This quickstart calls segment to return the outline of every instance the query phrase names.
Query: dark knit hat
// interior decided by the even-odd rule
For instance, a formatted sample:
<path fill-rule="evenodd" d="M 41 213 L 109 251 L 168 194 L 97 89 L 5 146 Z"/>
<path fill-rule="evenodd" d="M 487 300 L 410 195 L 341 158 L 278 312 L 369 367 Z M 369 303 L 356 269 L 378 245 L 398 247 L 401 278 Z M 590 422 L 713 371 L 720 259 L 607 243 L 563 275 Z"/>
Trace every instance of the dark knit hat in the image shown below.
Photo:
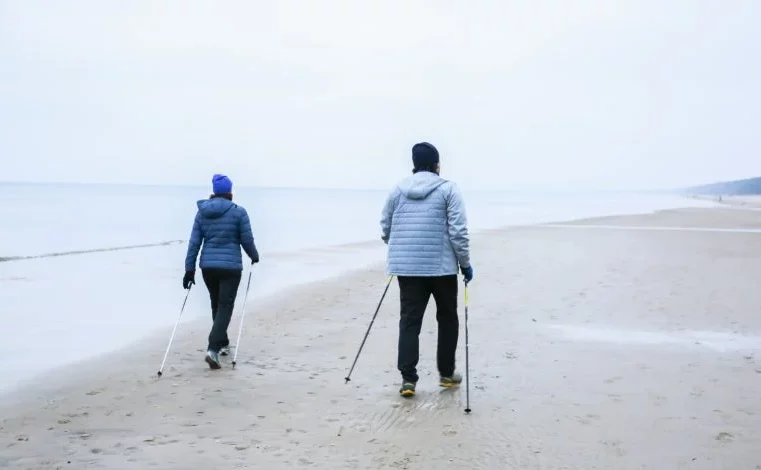
<path fill-rule="evenodd" d="M 432 169 L 436 167 L 439 162 L 439 154 L 437 149 L 431 144 L 427 142 L 416 143 L 412 148 L 412 156 L 413 164 L 415 169 Z"/>

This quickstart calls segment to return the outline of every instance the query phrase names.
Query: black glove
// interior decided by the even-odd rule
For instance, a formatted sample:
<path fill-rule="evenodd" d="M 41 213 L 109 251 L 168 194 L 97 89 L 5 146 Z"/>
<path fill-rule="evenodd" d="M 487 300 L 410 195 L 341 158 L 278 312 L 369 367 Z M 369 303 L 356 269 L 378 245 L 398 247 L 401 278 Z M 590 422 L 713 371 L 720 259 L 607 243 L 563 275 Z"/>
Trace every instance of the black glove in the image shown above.
<path fill-rule="evenodd" d="M 256 257 L 251 259 L 251 263 L 252 265 L 257 263 L 259 262 L 259 258 L 258 256 Z"/>
<path fill-rule="evenodd" d="M 468 266 L 467 268 L 461 267 L 461 271 L 464 277 L 464 279 L 465 283 L 469 283 L 473 278 L 474 275 L 472 266 Z"/>
<path fill-rule="evenodd" d="M 183 278 L 183 288 L 185 289 L 189 289 L 191 285 L 195 284 L 194 275 L 195 277 L 195 271 L 186 271 L 186 272 Z"/>

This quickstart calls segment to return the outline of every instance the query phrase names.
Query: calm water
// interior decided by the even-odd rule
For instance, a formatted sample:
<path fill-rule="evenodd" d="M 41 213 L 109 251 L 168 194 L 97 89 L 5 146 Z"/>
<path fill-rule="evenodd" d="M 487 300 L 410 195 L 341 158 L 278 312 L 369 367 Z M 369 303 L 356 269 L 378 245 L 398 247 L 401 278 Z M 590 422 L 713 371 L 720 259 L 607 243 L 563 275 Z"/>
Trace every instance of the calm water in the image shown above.
<path fill-rule="evenodd" d="M 185 244 L 0 262 L 0 317 L 5 335 L 0 347 L 5 366 L 0 377 L 0 391 L 8 391 L 25 379 L 40 378 L 46 370 L 123 347 L 147 335 L 157 333 L 168 338 L 186 292 L 181 288 Z M 30 256 L 187 239 L 196 210 L 195 200 L 209 196 L 205 187 L 159 187 L 72 185 L 0 185 L 0 257 Z M 340 274 L 348 270 L 384 261 L 385 247 L 379 238 L 379 216 L 387 191 L 358 191 L 237 188 L 235 200 L 248 209 L 262 261 L 252 272 L 252 285 L 247 308 L 249 328 L 256 328 L 257 299 L 284 288 Z M 709 203 L 656 194 L 536 194 L 464 192 L 471 230 L 615 214 L 648 212 L 660 209 Z M 207 295 L 202 283 L 191 293 L 183 319 L 209 318 Z M 159 364 L 146 364 L 146 378 L 154 374 Z M 378 299 L 367 299 L 369 316 Z M 198 338 L 198 349 L 205 348 L 205 338 Z M 363 240 L 371 243 L 338 246 Z M 237 302 L 235 316 L 239 316 L 241 301 Z M 378 279 L 379 293 L 386 279 Z M 473 259 L 476 268 L 483 260 Z M 242 281 L 239 299 L 246 284 Z"/>
<path fill-rule="evenodd" d="M 0 257 L 37 255 L 54 252 L 93 249 L 187 239 L 196 210 L 196 200 L 209 196 L 206 187 L 168 187 L 119 185 L 13 184 L 0 184 L 0 217 L 4 228 L 0 233 Z M 263 254 L 379 239 L 379 216 L 387 191 L 238 188 L 234 200 L 245 207 L 249 213 L 257 243 Z M 465 192 L 470 227 L 475 230 L 517 224 L 553 221 L 608 214 L 643 212 L 691 203 L 686 199 L 657 194 L 613 193 L 543 194 L 497 192 Z"/>

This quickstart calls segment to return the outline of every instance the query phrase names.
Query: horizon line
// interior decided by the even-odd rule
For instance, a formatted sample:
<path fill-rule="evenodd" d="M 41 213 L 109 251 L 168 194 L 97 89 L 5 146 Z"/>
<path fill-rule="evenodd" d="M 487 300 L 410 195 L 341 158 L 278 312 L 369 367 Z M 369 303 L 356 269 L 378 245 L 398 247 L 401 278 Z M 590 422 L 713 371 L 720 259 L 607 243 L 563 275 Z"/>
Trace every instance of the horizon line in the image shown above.
<path fill-rule="evenodd" d="M 59 185 L 82 186 L 118 186 L 151 187 L 192 188 L 200 188 L 208 186 L 204 184 L 176 183 L 119 182 L 75 181 L 41 181 L 19 180 L 0 180 L 1 185 L 38 185 L 42 186 Z M 623 188 L 619 189 L 607 188 L 562 188 L 558 189 L 544 188 L 529 188 L 505 189 L 492 188 L 472 190 L 467 192 L 527 192 L 550 193 L 589 192 L 678 192 L 687 190 L 691 187 L 647 188 Z M 366 187 L 362 188 L 358 187 L 301 186 L 265 186 L 238 184 L 238 188 L 273 190 L 314 190 L 349 191 L 386 191 L 390 188 Z"/>

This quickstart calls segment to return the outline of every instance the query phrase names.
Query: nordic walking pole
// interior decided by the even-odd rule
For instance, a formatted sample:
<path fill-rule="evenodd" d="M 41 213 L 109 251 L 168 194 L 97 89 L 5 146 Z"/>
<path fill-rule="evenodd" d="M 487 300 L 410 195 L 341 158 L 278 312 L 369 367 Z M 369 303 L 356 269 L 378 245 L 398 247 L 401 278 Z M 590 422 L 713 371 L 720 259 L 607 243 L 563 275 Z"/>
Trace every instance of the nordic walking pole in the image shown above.
<path fill-rule="evenodd" d="M 468 328 L 468 283 L 466 280 L 464 291 L 464 301 L 465 323 L 465 338 L 466 360 L 466 407 L 464 411 L 467 413 L 471 412 L 469 400 L 469 351 Z"/>
<path fill-rule="evenodd" d="M 387 292 L 394 276 L 390 275 L 387 284 L 384 290 L 375 312 L 369 325 L 358 351 L 350 370 L 348 374 L 345 378 L 345 383 L 348 383 L 350 381 L 350 377 L 356 364 L 363 347 L 371 329 Z"/>
<path fill-rule="evenodd" d="M 173 329 L 166 351 L 163 360 L 159 369 L 157 373 L 158 378 L 161 378 L 163 369 L 174 337 L 179 323 L 185 308 L 186 303 L 190 293 L 190 287 L 192 287 L 192 283 L 188 288 L 188 291 L 185 298 L 181 308 L 180 313 Z"/>
<path fill-rule="evenodd" d="M 245 315 L 245 307 L 248 294 L 250 286 L 253 264 L 249 271 L 249 275 L 245 294 L 242 308 L 241 319 L 239 327 L 239 331 L 235 347 L 235 352 L 232 363 L 232 368 L 234 369 L 236 365 L 236 361 L 239 348 Z"/>

